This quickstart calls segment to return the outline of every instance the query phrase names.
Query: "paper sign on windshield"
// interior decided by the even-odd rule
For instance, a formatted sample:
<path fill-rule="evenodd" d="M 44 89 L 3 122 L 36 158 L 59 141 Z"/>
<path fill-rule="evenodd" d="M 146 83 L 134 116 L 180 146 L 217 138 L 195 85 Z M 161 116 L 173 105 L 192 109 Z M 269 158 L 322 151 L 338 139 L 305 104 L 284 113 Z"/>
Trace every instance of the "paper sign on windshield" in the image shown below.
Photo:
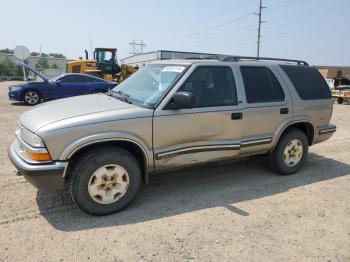
<path fill-rule="evenodd" d="M 173 72 L 180 73 L 186 68 L 182 66 L 167 66 L 163 68 L 162 71 L 163 72 Z"/>

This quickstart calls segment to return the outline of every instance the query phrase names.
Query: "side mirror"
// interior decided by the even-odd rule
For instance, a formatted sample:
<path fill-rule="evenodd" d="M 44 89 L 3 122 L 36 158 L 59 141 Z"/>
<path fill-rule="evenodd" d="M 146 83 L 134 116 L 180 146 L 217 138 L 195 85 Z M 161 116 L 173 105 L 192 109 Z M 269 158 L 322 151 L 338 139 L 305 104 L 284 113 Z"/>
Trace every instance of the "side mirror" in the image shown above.
<path fill-rule="evenodd" d="M 184 92 L 183 91 L 175 93 L 172 100 L 173 100 L 172 107 L 171 109 L 187 109 L 192 108 L 195 106 L 195 102 L 193 94 L 189 92 Z"/>
<path fill-rule="evenodd" d="M 59 79 L 55 81 L 55 84 L 60 85 L 61 85 L 62 81 L 63 80 Z"/>

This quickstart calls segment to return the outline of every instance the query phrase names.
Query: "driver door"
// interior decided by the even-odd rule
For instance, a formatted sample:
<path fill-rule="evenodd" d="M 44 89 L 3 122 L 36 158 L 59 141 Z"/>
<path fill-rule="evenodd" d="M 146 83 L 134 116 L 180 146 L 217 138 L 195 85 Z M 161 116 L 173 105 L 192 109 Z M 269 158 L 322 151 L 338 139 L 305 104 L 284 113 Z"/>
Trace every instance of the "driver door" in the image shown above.
<path fill-rule="evenodd" d="M 86 83 L 82 82 L 78 75 L 66 75 L 61 78 L 56 82 L 54 82 L 52 87 L 51 88 L 51 93 L 52 99 L 56 99 L 74 96 L 84 94 L 83 89 L 86 88 Z"/>
<path fill-rule="evenodd" d="M 153 143 L 155 162 L 155 167 L 156 171 L 176 168 L 182 166 L 201 163 L 215 160 L 231 158 L 239 154 L 242 124 L 242 109 L 239 102 L 241 94 L 237 92 L 236 84 L 234 74 L 230 66 L 224 64 L 221 66 L 203 65 L 199 66 L 193 66 L 186 74 L 178 83 L 158 107 L 155 111 L 153 123 Z M 167 109 L 167 105 L 171 100 L 173 94 L 180 91 L 190 92 L 194 95 L 195 101 L 195 107 L 190 109 Z"/>

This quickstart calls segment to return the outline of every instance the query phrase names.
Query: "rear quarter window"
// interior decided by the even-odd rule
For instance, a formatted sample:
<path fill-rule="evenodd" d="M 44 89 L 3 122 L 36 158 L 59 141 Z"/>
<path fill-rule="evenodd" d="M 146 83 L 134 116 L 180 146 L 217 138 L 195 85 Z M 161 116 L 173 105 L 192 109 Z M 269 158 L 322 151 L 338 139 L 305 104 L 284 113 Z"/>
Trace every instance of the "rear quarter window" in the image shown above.
<path fill-rule="evenodd" d="M 331 93 L 329 88 L 326 82 L 318 71 L 318 70 L 312 67 L 307 67 L 287 65 L 281 65 L 282 70 L 285 72 L 291 81 L 301 99 L 306 100 L 329 99 L 331 98 Z"/>

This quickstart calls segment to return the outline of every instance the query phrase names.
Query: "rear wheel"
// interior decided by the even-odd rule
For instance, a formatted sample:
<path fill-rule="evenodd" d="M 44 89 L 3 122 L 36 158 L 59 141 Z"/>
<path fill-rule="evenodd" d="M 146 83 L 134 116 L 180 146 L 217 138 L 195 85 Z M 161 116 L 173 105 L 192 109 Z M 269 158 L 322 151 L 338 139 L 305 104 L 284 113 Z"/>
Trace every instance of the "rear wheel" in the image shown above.
<path fill-rule="evenodd" d="M 298 129 L 294 128 L 288 131 L 279 141 L 277 145 L 273 151 L 269 156 L 269 162 L 272 169 L 277 173 L 281 175 L 290 175 L 296 173 L 304 164 L 306 160 L 308 153 L 308 140 L 305 133 Z"/>
<path fill-rule="evenodd" d="M 338 105 L 339 104 L 343 104 L 344 100 L 343 98 L 339 97 L 337 100 Z"/>
<path fill-rule="evenodd" d="M 25 103 L 32 106 L 37 104 L 40 103 L 40 102 L 42 98 L 39 92 L 38 92 L 34 90 L 27 90 L 23 95 L 23 99 Z"/>
<path fill-rule="evenodd" d="M 126 207 L 135 197 L 139 189 L 141 182 L 141 170 L 137 159 L 131 153 L 121 148 L 111 147 L 109 148 L 102 148 L 89 152 L 81 157 L 75 165 L 71 173 L 70 186 L 70 191 L 72 198 L 79 208 L 88 213 L 94 215 L 104 215 L 114 213 L 119 211 Z"/>

